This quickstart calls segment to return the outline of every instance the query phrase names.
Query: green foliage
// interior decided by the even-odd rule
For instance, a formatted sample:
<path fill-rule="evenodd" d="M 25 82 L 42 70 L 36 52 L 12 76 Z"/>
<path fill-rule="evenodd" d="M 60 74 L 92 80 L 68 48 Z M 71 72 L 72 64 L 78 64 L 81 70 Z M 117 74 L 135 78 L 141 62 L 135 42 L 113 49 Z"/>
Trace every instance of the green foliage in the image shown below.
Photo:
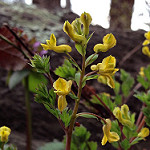
<path fill-rule="evenodd" d="M 31 92 L 35 93 L 36 91 L 36 89 L 40 83 L 43 83 L 47 85 L 48 82 L 46 78 L 43 74 L 36 72 L 30 72 L 28 79 L 29 89 Z"/>
<path fill-rule="evenodd" d="M 72 114 L 72 110 L 68 110 L 68 108 L 67 108 L 65 109 L 64 109 L 62 113 L 59 114 L 59 116 L 65 125 L 65 127 L 68 127 L 71 119 Z"/>
<path fill-rule="evenodd" d="M 128 150 L 130 147 L 131 146 L 129 140 L 125 139 L 121 142 L 121 148 L 122 146 L 123 150 Z"/>
<path fill-rule="evenodd" d="M 109 96 L 108 96 L 104 93 L 102 93 L 98 95 L 104 103 L 108 106 L 111 111 L 113 111 L 116 105 L 113 101 L 112 103 L 112 101 Z M 91 102 L 95 104 L 99 104 L 102 105 L 100 101 L 93 95 L 92 98 Z"/>
<path fill-rule="evenodd" d="M 88 118 L 92 118 L 99 119 L 95 116 L 90 114 L 84 114 L 86 113 L 82 114 L 82 113 L 78 115 L 81 117 Z"/>
<path fill-rule="evenodd" d="M 148 106 L 150 107 L 150 89 L 147 93 L 143 92 L 138 92 L 137 90 L 136 94 L 133 95 L 140 100 Z"/>
<path fill-rule="evenodd" d="M 75 47 L 79 53 L 83 56 L 85 56 L 86 52 L 83 48 L 81 44 L 76 43 L 75 46 Z"/>
<path fill-rule="evenodd" d="M 122 82 L 121 87 L 123 93 L 126 98 L 129 94 L 132 87 L 134 83 L 134 80 L 133 76 L 132 78 L 130 74 L 125 71 L 126 70 L 121 69 L 121 76 L 120 77 Z"/>
<path fill-rule="evenodd" d="M 51 113 L 58 118 L 58 112 L 56 108 L 55 110 L 55 105 L 56 95 L 53 89 L 52 87 L 52 89 L 48 91 L 48 90 L 45 84 L 40 84 L 36 90 L 35 99 L 36 102 L 44 104 L 45 108 Z"/>
<path fill-rule="evenodd" d="M 149 81 L 148 83 L 147 80 L 145 78 L 139 75 L 137 76 L 137 80 L 140 84 L 141 83 L 142 86 L 146 89 L 148 89 L 150 85 Z"/>
<path fill-rule="evenodd" d="M 67 60 L 65 60 L 63 65 L 58 67 L 58 69 L 57 67 L 55 71 L 54 71 L 56 75 L 60 76 L 61 77 L 70 80 L 68 79 L 74 80 L 75 76 L 76 70 L 73 66 L 72 68 L 72 64 Z"/>
<path fill-rule="evenodd" d="M 47 143 L 45 145 L 38 148 L 37 150 L 65 150 L 65 146 L 63 142 L 55 141 Z"/>
<path fill-rule="evenodd" d="M 37 72 L 42 73 L 50 73 L 50 62 L 49 64 L 50 57 L 45 56 L 41 57 L 40 55 L 36 54 L 35 54 L 33 58 L 34 59 L 29 60 L 31 61 L 31 64 L 30 65 L 34 68 L 35 68 Z"/>
<path fill-rule="evenodd" d="M 135 125 L 131 128 L 126 126 L 123 127 L 123 132 L 126 137 L 127 141 L 128 140 L 133 137 L 137 136 L 137 134 L 136 129 L 137 129 Z"/>
<path fill-rule="evenodd" d="M 147 126 L 149 126 L 150 128 L 150 106 L 146 106 L 148 107 L 143 108 L 143 110 L 142 110 L 144 114 L 145 117 L 146 115 L 146 119 L 145 119 Z"/>
<path fill-rule="evenodd" d="M 97 150 L 97 143 L 92 141 L 89 141 L 89 139 L 91 135 L 89 131 L 87 131 L 87 129 L 85 127 L 81 125 L 80 127 L 75 127 L 75 129 L 72 136 L 71 146 L 71 150 Z"/>
<path fill-rule="evenodd" d="M 98 54 L 93 54 L 91 55 L 86 59 L 85 64 L 86 67 L 92 63 L 98 58 Z"/>
<path fill-rule="evenodd" d="M 137 78 L 138 82 L 141 83 L 142 86 L 147 90 L 150 86 L 150 65 L 146 68 L 144 68 L 144 74 L 145 76 L 138 75 Z"/>
<path fill-rule="evenodd" d="M 20 70 L 22 71 L 17 71 L 13 72 L 13 73 L 10 77 L 8 85 L 10 89 L 14 88 L 17 84 L 21 82 L 25 77 L 29 75 L 30 71 L 28 70 Z"/>

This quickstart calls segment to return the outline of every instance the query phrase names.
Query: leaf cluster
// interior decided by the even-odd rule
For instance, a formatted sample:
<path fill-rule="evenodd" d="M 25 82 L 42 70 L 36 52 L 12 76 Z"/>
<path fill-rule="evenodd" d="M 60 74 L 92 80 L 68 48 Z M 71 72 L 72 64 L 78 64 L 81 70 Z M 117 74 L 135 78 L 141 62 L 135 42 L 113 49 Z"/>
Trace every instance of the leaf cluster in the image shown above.
<path fill-rule="evenodd" d="M 30 59 L 31 63 L 30 65 L 34 68 L 35 68 L 37 72 L 42 73 L 49 73 L 50 71 L 50 62 L 49 64 L 50 57 L 45 56 L 41 57 L 40 55 L 36 54 L 33 56 L 33 59 Z"/>
<path fill-rule="evenodd" d="M 92 134 L 88 131 L 87 130 L 84 126 L 80 125 L 80 127 L 75 127 L 75 130 L 73 132 L 71 144 L 71 150 L 97 150 L 97 143 L 92 141 L 89 141 L 89 139 L 91 135 Z"/>
<path fill-rule="evenodd" d="M 55 74 L 63 78 L 70 80 L 70 79 L 73 80 L 74 80 L 75 76 L 76 70 L 73 66 L 72 68 L 72 65 L 69 60 L 65 59 L 64 62 L 65 63 L 61 66 L 60 66 L 57 68 L 56 69 L 54 72 L 55 72 Z"/>

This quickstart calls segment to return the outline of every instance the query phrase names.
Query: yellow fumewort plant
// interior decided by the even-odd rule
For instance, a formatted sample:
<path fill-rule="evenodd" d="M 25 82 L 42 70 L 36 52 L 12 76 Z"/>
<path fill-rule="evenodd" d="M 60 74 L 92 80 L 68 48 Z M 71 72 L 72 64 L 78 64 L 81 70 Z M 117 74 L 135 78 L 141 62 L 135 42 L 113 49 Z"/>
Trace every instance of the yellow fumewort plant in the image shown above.
<path fill-rule="evenodd" d="M 110 132 L 111 128 L 111 120 L 110 119 L 106 119 L 106 124 L 103 126 L 103 130 L 104 136 L 103 136 L 101 144 L 104 145 L 108 142 L 107 141 L 110 143 L 119 141 L 120 139 L 119 135 L 115 132 Z"/>
<path fill-rule="evenodd" d="M 69 94 L 71 90 L 72 82 L 71 80 L 67 81 L 66 80 L 62 78 L 58 78 L 53 84 L 54 89 L 56 89 L 55 93 L 59 96 L 58 99 L 58 109 L 62 112 L 67 106 L 66 95 L 67 95 Z"/>
<path fill-rule="evenodd" d="M 133 124 L 130 119 L 129 112 L 129 107 L 125 104 L 121 106 L 121 110 L 119 107 L 115 107 L 115 109 L 113 111 L 114 116 L 115 116 L 122 125 L 127 125 L 125 126 L 132 127 L 133 125 Z"/>
<path fill-rule="evenodd" d="M 142 67 L 140 69 L 139 75 L 143 77 L 145 77 L 144 69 L 146 68 Z"/>
<path fill-rule="evenodd" d="M 50 39 L 51 40 L 46 40 L 46 43 L 48 44 L 41 44 L 41 46 L 42 46 L 44 50 L 52 50 L 58 53 L 71 52 L 72 50 L 72 48 L 68 45 L 62 45 L 56 46 L 56 41 L 57 43 L 56 38 L 54 34 L 51 34 Z"/>
<path fill-rule="evenodd" d="M 115 69 L 116 63 L 116 61 L 115 57 L 114 57 L 110 55 L 110 56 L 107 57 L 103 59 L 102 63 L 98 63 L 97 65 L 93 65 L 91 66 L 91 70 L 96 71 L 97 71 L 98 76 L 99 74 L 98 79 L 98 81 L 102 83 L 106 84 L 112 88 L 116 87 L 115 86 L 113 78 L 114 74 L 120 69 L 116 68 Z"/>
<path fill-rule="evenodd" d="M 0 129 L 0 136 L 1 142 L 7 142 L 8 140 L 8 138 L 11 132 L 11 129 L 5 126 L 2 126 Z"/>
<path fill-rule="evenodd" d="M 103 42 L 103 44 L 96 44 L 94 47 L 94 51 L 97 53 L 101 51 L 101 52 L 105 52 L 116 45 L 116 40 L 113 34 L 111 32 L 109 35 L 108 33 L 105 37 L 104 35 Z"/>

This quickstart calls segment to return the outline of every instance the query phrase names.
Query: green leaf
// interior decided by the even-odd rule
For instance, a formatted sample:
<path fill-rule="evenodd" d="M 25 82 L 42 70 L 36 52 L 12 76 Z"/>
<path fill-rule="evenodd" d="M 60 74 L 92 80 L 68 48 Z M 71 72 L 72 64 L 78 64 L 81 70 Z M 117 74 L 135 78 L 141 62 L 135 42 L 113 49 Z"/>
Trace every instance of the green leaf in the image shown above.
<path fill-rule="evenodd" d="M 61 77 L 70 80 L 68 79 L 74 80 L 75 76 L 76 70 L 73 66 L 72 68 L 72 65 L 69 61 L 65 59 L 64 64 L 61 66 L 60 66 L 57 68 L 56 69 L 54 72 L 55 72 L 55 74 Z"/>
<path fill-rule="evenodd" d="M 79 98 L 75 95 L 71 93 L 70 93 L 67 95 L 71 97 L 71 98 L 76 100 L 77 99 Z"/>
<path fill-rule="evenodd" d="M 104 103 L 108 106 L 111 111 L 113 111 L 116 105 L 115 103 L 111 101 L 110 97 L 105 94 L 107 93 L 100 93 L 102 94 L 98 94 L 98 95 Z M 92 102 L 96 104 L 99 104 L 103 106 L 99 100 L 93 95 L 91 101 Z"/>
<path fill-rule="evenodd" d="M 65 125 L 65 127 L 68 127 L 69 126 L 72 114 L 72 111 L 71 110 L 67 110 L 69 109 L 67 108 L 63 110 L 62 113 L 59 114 L 59 115 L 61 119 Z"/>
<path fill-rule="evenodd" d="M 144 73 L 149 82 L 150 82 L 150 64 L 148 67 L 144 69 Z"/>
<path fill-rule="evenodd" d="M 118 95 L 120 91 L 120 83 L 116 81 L 115 82 L 115 88 L 113 89 L 115 93 L 115 95 Z"/>
<path fill-rule="evenodd" d="M 30 71 L 28 70 L 20 70 L 22 71 L 17 71 L 12 74 L 9 80 L 9 81 L 8 85 L 10 89 L 14 88 L 17 84 L 21 82 L 25 77 L 29 75 Z"/>
<path fill-rule="evenodd" d="M 56 93 L 54 92 L 53 88 L 48 92 L 47 88 L 45 84 L 40 84 L 36 90 L 35 100 L 36 102 L 45 104 L 49 106 L 51 107 L 49 108 L 55 108 Z"/>
<path fill-rule="evenodd" d="M 58 118 L 59 114 L 58 116 L 58 112 L 57 109 L 51 109 L 51 107 L 46 104 L 44 104 L 45 108 L 52 114 L 57 118 Z"/>
<path fill-rule="evenodd" d="M 85 64 L 86 67 L 92 63 L 98 58 L 98 54 L 93 54 L 91 55 L 86 59 Z"/>
<path fill-rule="evenodd" d="M 29 83 L 29 90 L 34 93 L 36 92 L 36 89 L 40 83 L 43 83 L 47 85 L 48 82 L 45 76 L 40 73 L 35 72 L 31 72 L 29 75 L 28 81 Z"/>
<path fill-rule="evenodd" d="M 88 142 L 88 146 L 90 147 L 90 150 L 97 150 L 97 143 L 92 141 L 90 142 Z"/>
<path fill-rule="evenodd" d="M 45 145 L 38 148 L 37 150 L 65 150 L 65 146 L 63 142 L 55 141 L 47 143 Z"/>
<path fill-rule="evenodd" d="M 131 146 L 136 144 L 139 143 L 140 140 L 143 140 L 143 138 L 135 138 L 130 144 Z"/>
<path fill-rule="evenodd" d="M 130 148 L 130 144 L 129 140 L 126 139 L 121 142 L 121 146 L 124 150 L 128 150 Z"/>
<path fill-rule="evenodd" d="M 77 72 L 75 75 L 75 80 L 78 86 L 79 86 L 80 78 L 81 75 L 80 72 Z"/>
<path fill-rule="evenodd" d="M 88 118 L 92 118 L 99 119 L 95 116 L 90 114 L 84 114 L 80 113 L 79 116 L 81 117 Z"/>
<path fill-rule="evenodd" d="M 116 95 L 114 101 L 115 99 L 115 104 L 117 105 L 121 105 L 122 103 L 122 96 L 120 95 Z"/>
<path fill-rule="evenodd" d="M 30 65 L 34 68 L 35 68 L 37 72 L 42 73 L 50 73 L 50 62 L 49 64 L 50 57 L 45 56 L 41 57 L 40 55 L 36 54 L 35 54 L 33 58 L 34 59 L 29 60 L 31 61 L 31 64 Z"/>
<path fill-rule="evenodd" d="M 121 79 L 123 83 L 122 82 L 121 88 L 124 95 L 126 98 L 130 93 L 130 91 L 133 86 L 134 82 L 134 78 L 133 77 L 132 78 L 130 74 L 125 71 L 126 70 L 121 69 Z"/>
<path fill-rule="evenodd" d="M 85 56 L 86 52 L 87 51 L 83 50 L 82 45 L 77 43 L 76 42 L 75 47 L 79 53 L 83 56 Z"/>
<path fill-rule="evenodd" d="M 91 33 L 87 40 L 87 44 L 93 35 L 95 31 Z"/>
<path fill-rule="evenodd" d="M 146 116 L 145 122 L 146 120 L 146 125 L 150 127 L 150 107 L 146 106 L 148 107 L 143 108 L 143 110 L 142 110 L 144 114 L 144 116 Z"/>
<path fill-rule="evenodd" d="M 140 84 L 141 83 L 142 86 L 146 89 L 148 89 L 150 84 L 150 83 L 145 80 L 145 78 L 139 75 L 137 76 L 137 80 Z"/>

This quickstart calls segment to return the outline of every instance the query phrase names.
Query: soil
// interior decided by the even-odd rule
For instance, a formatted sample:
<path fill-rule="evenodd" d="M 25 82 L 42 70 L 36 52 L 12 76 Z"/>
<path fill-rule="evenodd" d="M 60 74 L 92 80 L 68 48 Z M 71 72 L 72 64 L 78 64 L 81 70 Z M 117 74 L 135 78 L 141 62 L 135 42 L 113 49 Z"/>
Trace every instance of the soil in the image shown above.
<path fill-rule="evenodd" d="M 87 56 L 93 53 L 93 48 L 95 44 L 102 42 L 102 37 L 108 33 L 113 33 L 117 40 L 117 45 L 106 53 L 100 53 L 100 55 L 96 62 L 101 62 L 104 57 L 111 55 L 116 57 L 117 63 L 117 68 L 122 68 L 131 73 L 135 78 L 139 71 L 141 66 L 146 66 L 149 62 L 149 58 L 143 55 L 141 51 L 141 44 L 144 40 L 144 31 L 135 31 L 135 32 L 128 30 L 129 31 L 117 30 L 106 30 L 99 26 L 91 26 L 90 30 L 91 34 L 94 30 L 95 32 L 90 43 L 89 41 L 87 52 Z M 8 72 L 2 68 L 0 68 L 0 126 L 4 125 L 10 127 L 12 131 L 9 141 L 17 146 L 19 150 L 25 150 L 26 144 L 26 115 L 24 95 L 24 88 L 21 84 L 17 85 L 14 89 L 10 90 L 6 84 L 7 76 Z M 32 149 L 35 150 L 40 146 L 47 142 L 53 141 L 54 139 L 63 140 L 64 133 L 59 124 L 56 118 L 47 111 L 44 106 L 35 102 L 33 94 L 31 92 L 30 96 L 31 100 L 32 118 L 32 131 L 33 135 L 32 140 Z M 92 133 L 91 140 L 96 140 L 99 144 L 99 149 L 113 149 L 108 143 L 105 147 L 101 147 L 102 131 L 102 127 L 98 121 L 94 120 L 86 119 L 80 119 L 79 122 L 85 126 Z M 53 69 L 57 67 L 62 64 L 63 60 L 62 55 L 58 54 L 50 53 L 51 57 L 51 68 Z M 131 98 L 128 102 L 131 111 L 138 114 L 141 107 L 141 103 L 135 98 L 131 97 Z M 93 82 L 88 82 L 89 85 L 99 92 L 108 92 L 112 93 L 112 90 L 106 86 L 102 86 L 95 81 Z M 60 20 L 61 25 L 66 20 L 72 21 L 77 15 L 70 12 L 63 14 Z M 143 143 L 137 145 L 132 149 L 146 150 L 150 149 L 149 137 L 147 141 Z M 74 48 L 71 54 L 80 65 L 81 63 L 81 57 Z M 57 31 L 57 37 L 64 37 L 67 42 L 68 40 L 69 44 L 73 46 L 72 41 L 61 31 Z M 88 111 L 88 109 L 81 104 L 78 111 Z M 116 79 L 119 75 L 119 71 L 116 75 Z M 135 50 L 135 52 L 132 56 L 132 54 Z M 84 92 L 83 94 L 83 100 L 84 98 Z M 90 69 L 88 67 L 87 71 Z M 126 56 L 129 55 L 129 57 Z"/>

